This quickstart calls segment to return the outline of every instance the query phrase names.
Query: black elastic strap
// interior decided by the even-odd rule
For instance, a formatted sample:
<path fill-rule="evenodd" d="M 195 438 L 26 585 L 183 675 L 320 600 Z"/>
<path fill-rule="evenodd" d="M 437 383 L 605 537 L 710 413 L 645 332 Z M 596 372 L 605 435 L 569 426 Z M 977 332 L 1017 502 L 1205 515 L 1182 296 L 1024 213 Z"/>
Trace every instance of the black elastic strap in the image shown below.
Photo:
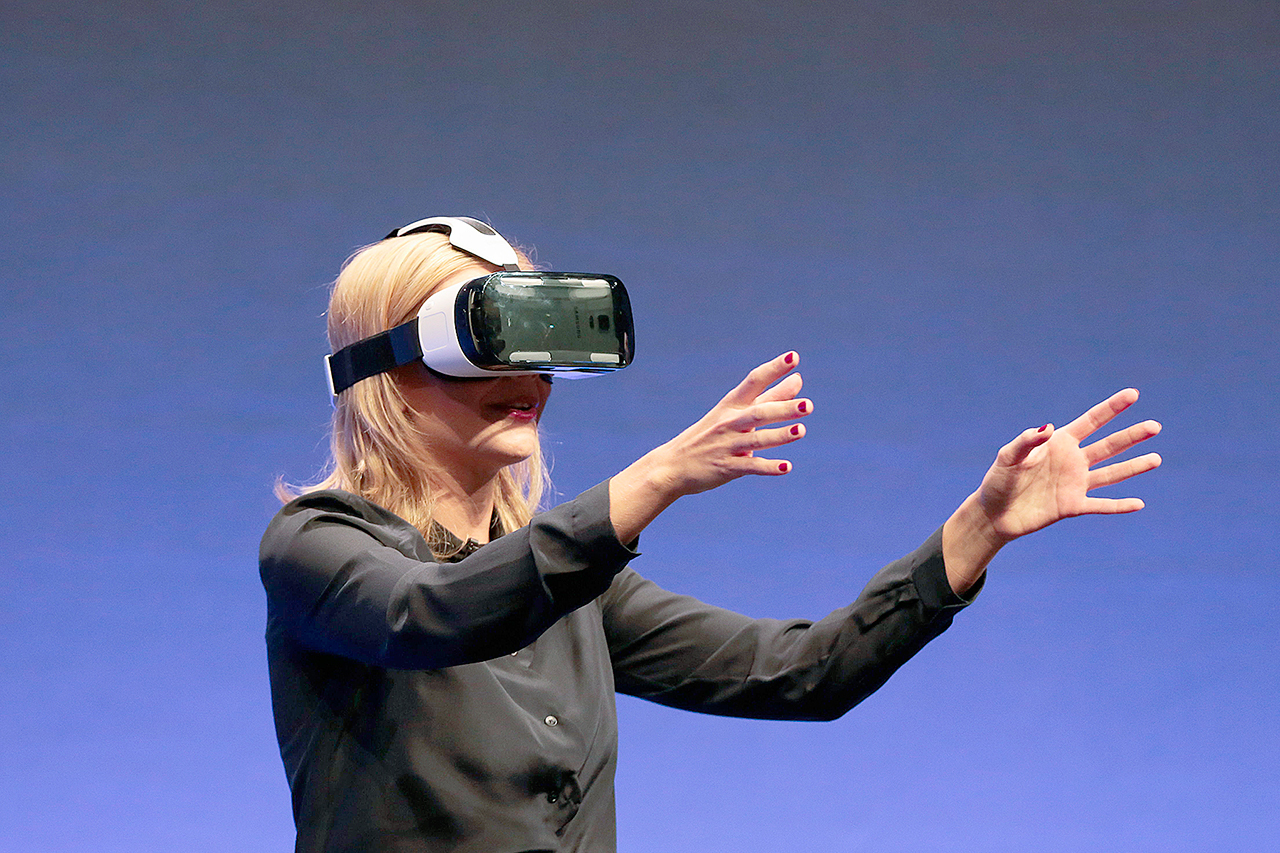
<path fill-rule="evenodd" d="M 339 394 L 359 381 L 423 358 L 418 333 L 418 322 L 417 317 L 394 328 L 349 345 L 327 358 L 334 395 Z"/>

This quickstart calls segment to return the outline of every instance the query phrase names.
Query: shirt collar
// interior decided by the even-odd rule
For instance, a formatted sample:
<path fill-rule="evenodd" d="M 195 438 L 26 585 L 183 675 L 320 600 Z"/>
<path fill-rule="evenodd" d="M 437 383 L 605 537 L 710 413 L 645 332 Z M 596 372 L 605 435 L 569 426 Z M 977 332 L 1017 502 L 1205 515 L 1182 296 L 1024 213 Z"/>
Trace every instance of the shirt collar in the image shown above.
<path fill-rule="evenodd" d="M 464 541 L 433 519 L 428 540 L 429 546 L 440 562 L 457 562 L 478 551 L 484 544 L 470 538 Z M 489 533 L 491 541 L 505 534 L 496 511 L 491 518 Z"/>

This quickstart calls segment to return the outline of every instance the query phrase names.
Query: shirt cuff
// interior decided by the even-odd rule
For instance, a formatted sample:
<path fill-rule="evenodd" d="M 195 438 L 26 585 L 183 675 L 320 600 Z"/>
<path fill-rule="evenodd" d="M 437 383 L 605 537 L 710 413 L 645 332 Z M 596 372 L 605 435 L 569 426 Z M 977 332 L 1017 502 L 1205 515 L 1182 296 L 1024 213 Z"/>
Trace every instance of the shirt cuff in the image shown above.
<path fill-rule="evenodd" d="M 942 528 L 940 527 L 910 556 L 915 563 L 911 575 L 921 601 L 927 608 L 937 611 L 958 611 L 974 601 L 985 582 L 985 573 L 967 597 L 961 597 L 954 592 L 947 577 L 942 549 Z"/>
<path fill-rule="evenodd" d="M 613 558 L 626 562 L 641 555 L 637 549 L 639 536 L 629 543 L 621 542 L 611 522 L 609 480 L 605 480 L 578 496 L 575 502 L 580 506 L 575 513 L 575 522 L 585 541 L 599 542 L 603 548 L 610 550 Z"/>

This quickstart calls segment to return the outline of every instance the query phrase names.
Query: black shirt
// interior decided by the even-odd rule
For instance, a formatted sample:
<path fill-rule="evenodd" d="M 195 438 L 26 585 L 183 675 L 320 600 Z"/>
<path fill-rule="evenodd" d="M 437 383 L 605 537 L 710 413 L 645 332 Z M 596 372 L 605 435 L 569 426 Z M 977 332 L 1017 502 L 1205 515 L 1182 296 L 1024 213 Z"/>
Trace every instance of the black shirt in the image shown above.
<path fill-rule="evenodd" d="M 463 549 L 453 562 L 436 562 L 419 532 L 404 520 L 351 493 L 314 492 L 284 506 L 262 539 L 261 571 L 268 598 L 267 644 L 277 733 L 292 793 L 298 851 L 505 853 L 524 851 L 613 851 L 615 847 L 613 787 L 617 748 L 614 690 L 681 708 L 719 714 L 780 719 L 833 719 L 879 687 L 895 669 L 946 627 L 965 602 L 951 592 L 942 564 L 940 534 L 879 572 L 855 602 L 818 622 L 750 618 L 665 591 L 625 566 L 636 554 L 618 542 L 609 520 L 607 483 L 534 518 L 530 525 L 481 547 Z"/>

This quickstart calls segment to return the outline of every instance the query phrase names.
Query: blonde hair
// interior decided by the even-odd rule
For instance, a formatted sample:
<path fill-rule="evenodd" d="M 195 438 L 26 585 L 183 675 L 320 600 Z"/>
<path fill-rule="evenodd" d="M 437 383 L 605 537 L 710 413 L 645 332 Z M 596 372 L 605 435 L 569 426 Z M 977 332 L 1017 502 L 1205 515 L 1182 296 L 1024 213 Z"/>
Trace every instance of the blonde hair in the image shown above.
<path fill-rule="evenodd" d="M 326 473 L 314 484 L 296 487 L 278 483 L 276 493 L 284 500 L 321 489 L 340 489 L 361 496 L 404 518 L 423 533 L 435 554 L 443 556 L 449 549 L 432 520 L 434 497 L 430 481 L 432 460 L 426 456 L 397 375 L 410 365 L 360 381 L 337 396 L 332 419 L 331 457 Z M 477 264 L 498 269 L 452 247 L 444 234 L 424 233 L 380 241 L 355 252 L 345 263 L 331 291 L 328 315 L 328 335 L 332 351 L 409 321 L 445 279 Z M 512 531 L 528 523 L 548 483 L 540 446 L 529 459 L 499 471 L 495 511 L 503 531 Z M 526 254 L 517 250 L 523 268 L 533 268 Z"/>

